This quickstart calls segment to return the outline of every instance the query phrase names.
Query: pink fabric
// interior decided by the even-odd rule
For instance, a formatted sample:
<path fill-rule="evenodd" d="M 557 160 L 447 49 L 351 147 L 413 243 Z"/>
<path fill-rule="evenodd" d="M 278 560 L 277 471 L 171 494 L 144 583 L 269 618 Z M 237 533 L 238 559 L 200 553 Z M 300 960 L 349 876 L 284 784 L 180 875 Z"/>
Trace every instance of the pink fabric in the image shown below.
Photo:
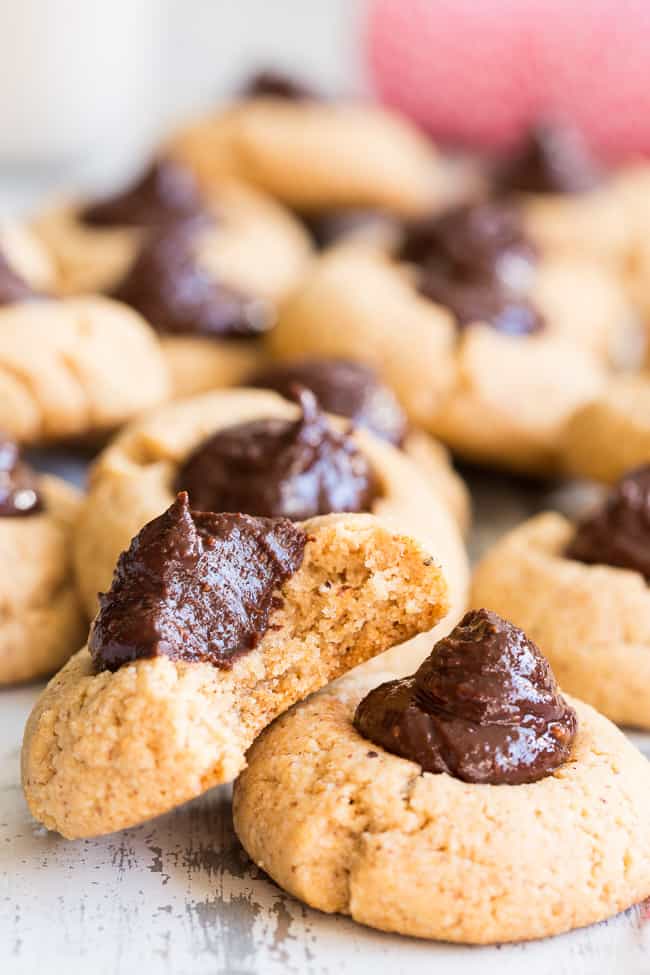
<path fill-rule="evenodd" d="M 417 120 L 435 136 L 472 145 L 496 148 L 512 143 L 536 118 L 557 116 L 575 122 L 596 148 L 618 155 L 650 150 L 650 0 L 370 0 L 366 36 L 366 53 L 375 87 L 383 100 Z"/>

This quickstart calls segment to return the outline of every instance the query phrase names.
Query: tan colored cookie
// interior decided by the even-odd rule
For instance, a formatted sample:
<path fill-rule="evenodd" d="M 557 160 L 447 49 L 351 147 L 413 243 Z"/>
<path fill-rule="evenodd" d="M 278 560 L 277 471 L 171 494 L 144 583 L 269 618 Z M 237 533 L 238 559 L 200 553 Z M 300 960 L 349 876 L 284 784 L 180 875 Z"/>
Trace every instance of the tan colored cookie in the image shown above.
<path fill-rule="evenodd" d="M 432 557 L 411 539 L 389 532 L 371 515 L 333 515 L 304 522 L 308 538 L 302 565 L 281 588 L 282 604 L 272 612 L 268 628 L 253 650 L 236 658 L 228 671 L 205 663 L 173 661 L 163 656 L 128 664 L 113 672 L 94 673 L 88 649 L 81 650 L 49 685 L 28 720 L 23 747 L 23 785 L 31 811 L 39 821 L 71 838 L 101 834 L 126 827 L 157 815 L 233 777 L 245 766 L 245 752 L 262 728 L 298 700 L 373 655 L 435 624 L 447 610 L 446 583 Z"/>
<path fill-rule="evenodd" d="M 630 244 L 630 229 L 617 187 L 612 183 L 593 191 L 581 194 L 525 194 L 520 197 L 528 233 L 546 254 L 585 258 L 609 263 L 620 270 L 626 262 Z"/>
<path fill-rule="evenodd" d="M 215 226 L 206 229 L 198 238 L 201 262 L 227 283 L 273 301 L 279 300 L 298 280 L 310 251 L 307 234 L 298 221 L 277 203 L 252 189 L 230 184 L 222 186 L 209 197 L 217 219 Z M 99 227 L 86 225 L 80 218 L 81 205 L 73 202 L 54 203 L 35 220 L 34 228 L 49 250 L 57 266 L 59 290 L 64 294 L 111 291 L 132 265 L 142 238 L 142 230 L 130 227 Z"/>
<path fill-rule="evenodd" d="M 218 389 L 239 385 L 263 366 L 266 360 L 264 344 L 259 339 L 227 339 L 223 340 L 203 337 L 160 335 L 160 345 L 169 372 L 173 399 L 179 399 Z"/>
<path fill-rule="evenodd" d="M 590 349 L 581 347 L 565 303 L 563 324 L 555 317 L 540 336 L 510 337 L 484 325 L 465 328 L 459 337 L 447 311 L 418 295 L 405 268 L 359 248 L 341 247 L 316 263 L 283 308 L 278 325 L 266 338 L 271 354 L 279 358 L 297 358 L 310 355 L 341 356 L 369 363 L 396 392 L 413 422 L 439 436 L 458 453 L 473 460 L 496 463 L 519 470 L 548 473 L 557 467 L 557 442 L 564 423 L 577 407 L 593 398 L 604 381 L 603 369 Z M 546 312 L 550 311 L 552 290 L 549 274 L 540 284 L 546 291 Z M 575 315 L 578 322 L 587 323 L 589 315 L 586 309 L 584 316 Z"/>
<path fill-rule="evenodd" d="M 419 296 L 412 285 L 411 276 L 386 258 L 355 246 L 340 246 L 313 263 L 300 285 L 284 305 L 277 326 L 266 336 L 270 353 L 277 359 L 295 359 L 310 356 L 347 358 L 369 363 L 397 394 L 414 424 L 428 428 L 444 394 L 454 383 L 456 331 L 450 315 L 439 306 Z"/>
<path fill-rule="evenodd" d="M 91 470 L 89 490 L 78 523 L 75 558 L 80 589 L 89 617 L 96 612 L 97 592 L 108 588 L 117 557 L 141 526 L 166 509 L 174 498 L 174 478 L 181 463 L 202 440 L 221 428 L 264 417 L 297 417 L 298 410 L 272 391 L 240 389 L 216 392 L 163 407 L 127 428 L 99 457 Z M 384 493 L 374 504 L 373 512 L 394 529 L 414 536 L 440 560 L 449 586 L 450 611 L 443 625 L 447 633 L 465 609 L 468 580 L 467 555 L 456 522 L 419 470 L 402 452 L 361 429 L 353 436 L 369 459 Z M 407 670 L 425 654 L 420 647 L 395 650 L 393 666 Z"/>
<path fill-rule="evenodd" d="M 623 376 L 610 382 L 598 397 L 587 403 L 575 412 L 568 423 L 562 439 L 563 466 L 567 473 L 612 484 L 626 472 L 650 461 L 650 374 L 631 376 Z"/>
<path fill-rule="evenodd" d="M 107 431 L 125 422 L 141 410 L 159 403 L 168 394 L 168 376 L 157 338 L 141 317 L 125 306 L 105 298 L 90 298 L 28 301 L 0 308 L 0 428 L 21 443 L 45 442 Z"/>
<path fill-rule="evenodd" d="M 592 353 L 599 360 L 616 368 L 638 368 L 644 360 L 647 342 L 645 327 L 633 306 L 618 274 L 611 268 L 583 258 L 560 255 L 546 257 L 539 263 L 531 292 L 531 299 L 543 316 L 547 325 L 547 334 L 575 342 L 578 347 Z"/>
<path fill-rule="evenodd" d="M 446 774 L 422 773 L 420 766 L 389 753 L 360 736 L 351 724 L 356 704 L 379 679 L 349 676 L 281 717 L 256 740 L 248 754 L 248 766 L 236 782 L 233 803 L 235 830 L 250 857 L 286 890 L 322 912 L 348 914 L 356 921 L 382 930 L 446 941 L 480 944 L 544 937 L 602 920 L 646 897 L 650 891 L 650 769 L 646 760 L 609 721 L 580 701 L 570 701 L 578 712 L 579 728 L 571 761 L 551 775 L 534 783 L 514 786 L 468 784 Z"/>
<path fill-rule="evenodd" d="M 2 218 L 0 222 L 0 252 L 13 270 L 36 291 L 47 292 L 55 290 L 56 274 L 54 265 L 46 249 L 38 238 L 25 226 L 19 222 Z"/>
<path fill-rule="evenodd" d="M 453 467 L 448 450 L 439 442 L 422 430 L 410 430 L 401 448 L 428 479 L 436 494 L 447 506 L 460 528 L 464 537 L 468 534 L 471 522 L 471 499 L 468 487 Z"/>
<path fill-rule="evenodd" d="M 486 606 L 507 618 L 520 627 L 543 649 L 563 689 L 580 696 L 615 721 L 650 729 L 650 592 L 644 578 L 636 572 L 612 567 L 587 565 L 564 557 L 563 553 L 574 532 L 573 524 L 559 514 L 545 513 L 525 522 L 498 542 L 480 562 L 474 575 L 471 592 L 471 606 Z"/>
<path fill-rule="evenodd" d="M 505 335 L 488 326 L 478 325 L 465 329 L 458 343 L 456 380 L 429 425 L 433 432 L 459 454 L 473 461 L 499 465 L 519 471 L 549 476 L 559 468 L 558 449 L 560 436 L 565 424 L 576 408 L 593 397 L 603 382 L 602 372 L 593 358 L 581 354 L 571 342 L 543 334 L 521 338 Z"/>
<path fill-rule="evenodd" d="M 404 215 L 424 213 L 441 202 L 445 192 L 445 167 L 430 142 L 407 121 L 377 106 L 351 102 L 295 101 L 267 97 L 244 100 L 223 111 L 193 123 L 178 134 L 168 149 L 171 155 L 191 167 L 203 186 L 211 188 L 232 177 L 254 185 L 296 209 L 317 210 L 338 207 L 366 207 L 384 209 Z"/>
<path fill-rule="evenodd" d="M 66 661 L 85 637 L 87 630 L 86 619 L 77 593 L 72 562 L 72 543 L 74 524 L 78 509 L 78 492 L 57 477 L 43 476 L 38 478 L 38 487 L 43 497 L 44 509 L 36 513 L 19 517 L 0 517 L 0 598 L 2 609 L 0 624 L 0 684 L 8 684 L 31 679 L 52 673 Z"/>

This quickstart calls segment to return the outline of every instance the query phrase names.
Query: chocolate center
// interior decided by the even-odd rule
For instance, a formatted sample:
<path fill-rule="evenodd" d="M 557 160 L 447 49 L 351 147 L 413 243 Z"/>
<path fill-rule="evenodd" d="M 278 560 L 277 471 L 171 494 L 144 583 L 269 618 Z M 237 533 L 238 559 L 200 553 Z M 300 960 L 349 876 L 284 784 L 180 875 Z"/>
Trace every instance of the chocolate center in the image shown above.
<path fill-rule="evenodd" d="M 0 517 L 26 516 L 41 511 L 43 507 L 43 500 L 37 489 L 36 482 L 36 475 L 29 465 L 22 461 L 19 449 L 15 443 L 6 439 L 0 439 Z"/>
<path fill-rule="evenodd" d="M 385 440 L 399 446 L 406 436 L 408 426 L 406 417 L 392 391 L 380 382 L 374 370 L 362 364 L 347 359 L 309 359 L 272 366 L 252 377 L 246 384 L 253 387 L 271 389 L 288 399 L 293 399 L 296 386 L 304 386 L 313 392 L 321 407 L 327 412 L 349 418 L 355 425 L 368 428 Z"/>
<path fill-rule="evenodd" d="M 602 181 L 602 174 L 580 134 L 570 127 L 558 125 L 544 125 L 532 130 L 527 141 L 510 161 L 505 163 L 497 179 L 497 187 L 502 193 L 519 192 L 539 194 L 577 194 L 594 189 Z"/>
<path fill-rule="evenodd" d="M 494 613 L 484 609 L 468 612 L 451 634 L 438 643 L 413 676 L 385 683 L 371 691 L 357 708 L 353 723 L 360 734 L 388 751 L 419 764 L 425 772 L 446 773 L 467 782 L 497 785 L 533 782 L 553 772 L 569 758 L 577 727 L 577 716 L 561 695 L 547 660 L 523 632 Z"/>
<path fill-rule="evenodd" d="M 39 296 L 37 292 L 18 274 L 13 270 L 3 253 L 0 250 L 0 306 L 7 305 L 24 301 L 30 300 Z"/>
<path fill-rule="evenodd" d="M 132 227 L 149 227 L 196 217 L 204 213 L 204 204 L 193 176 L 188 169 L 168 159 L 161 159 L 153 163 L 136 183 L 119 193 L 90 205 L 81 212 L 80 219 L 87 225 L 99 227 L 127 226 Z"/>
<path fill-rule="evenodd" d="M 413 223 L 406 229 L 399 257 L 419 267 L 418 288 L 424 296 L 447 307 L 454 315 L 460 327 L 479 322 L 491 325 L 496 329 L 512 335 L 532 334 L 543 329 L 543 320 L 526 296 L 531 284 L 537 255 L 534 246 L 525 234 L 520 214 L 513 205 L 504 201 L 490 201 L 482 204 L 458 207 L 440 216 Z"/>
<path fill-rule="evenodd" d="M 261 300 L 246 295 L 220 282 L 202 265 L 198 255 L 199 236 L 205 227 L 205 221 L 197 220 L 165 226 L 148 235 L 131 269 L 113 292 L 113 296 L 139 311 L 156 330 L 165 334 L 204 336 L 214 338 L 244 338 L 259 335 L 273 323 L 270 308 Z"/>
<path fill-rule="evenodd" d="M 602 507 L 579 524 L 573 537 L 566 550 L 566 557 L 589 564 L 609 565 L 639 572 L 650 582 L 650 464 L 625 475 L 618 483 Z"/>
<path fill-rule="evenodd" d="M 97 670 L 114 670 L 134 660 L 162 656 L 190 662 L 207 662 L 221 668 L 229 668 L 237 657 L 254 648 L 267 630 L 270 612 L 280 604 L 278 589 L 301 566 L 307 536 L 289 521 L 255 518 L 243 515 L 190 511 L 187 494 L 181 494 L 166 512 L 144 526 L 118 561 L 110 591 L 100 596 L 100 610 L 91 630 L 89 649 Z"/>
<path fill-rule="evenodd" d="M 257 420 L 221 430 L 196 449 L 179 471 L 176 482 L 177 490 L 187 490 L 197 507 L 218 511 L 241 511 L 267 517 L 285 517 L 298 521 L 327 513 L 369 511 L 378 493 L 378 485 L 369 463 L 348 433 L 336 431 L 318 407 L 314 395 L 304 388 L 298 393 L 303 415 L 298 420 L 270 419 Z"/>

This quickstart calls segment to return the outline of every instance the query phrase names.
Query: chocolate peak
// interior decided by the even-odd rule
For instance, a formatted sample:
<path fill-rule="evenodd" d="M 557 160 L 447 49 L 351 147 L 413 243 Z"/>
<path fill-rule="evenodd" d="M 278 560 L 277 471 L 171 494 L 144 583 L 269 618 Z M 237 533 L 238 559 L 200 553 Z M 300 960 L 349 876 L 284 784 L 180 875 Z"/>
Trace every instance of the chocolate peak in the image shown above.
<path fill-rule="evenodd" d="M 493 612 L 482 609 L 467 613 L 455 629 L 437 644 L 413 676 L 385 683 L 371 691 L 359 704 L 353 721 L 359 733 L 388 751 L 418 763 L 425 772 L 446 773 L 467 782 L 498 785 L 534 782 L 551 773 L 569 759 L 577 728 L 577 715 L 561 696 L 549 665 L 535 644 L 519 629 Z"/>
<path fill-rule="evenodd" d="M 131 269 L 113 292 L 112 296 L 138 310 L 154 329 L 162 333 L 217 338 L 244 338 L 258 335 L 272 324 L 271 310 L 262 300 L 248 296 L 220 282 L 201 264 L 198 252 L 199 236 L 206 221 L 190 221 L 160 228 L 147 237 Z"/>
<path fill-rule="evenodd" d="M 267 630 L 270 612 L 278 605 L 278 589 L 301 566 L 307 536 L 288 520 L 259 519 L 239 514 L 217 514 L 190 510 L 187 493 L 181 493 L 168 510 L 145 526 L 119 558 L 110 591 L 100 595 L 100 609 L 91 630 L 89 649 L 97 670 L 114 670 L 134 660 L 162 656 L 189 662 L 207 662 L 221 668 L 229 668 L 237 657 L 253 649 Z"/>
<path fill-rule="evenodd" d="M 36 475 L 29 465 L 22 461 L 20 451 L 15 443 L 7 439 L 0 439 L 0 517 L 9 517 L 24 516 L 36 513 L 43 509 L 43 501 L 36 485 Z"/>
<path fill-rule="evenodd" d="M 499 331 L 515 336 L 533 334 L 543 329 L 545 322 L 526 296 L 534 271 L 537 250 L 525 234 L 519 209 L 504 201 L 491 201 L 482 204 L 461 206 L 439 216 L 411 223 L 405 235 L 400 254 L 401 258 L 419 266 L 418 289 L 425 297 L 451 310 L 460 328 L 480 322 L 490 325 Z"/>
<path fill-rule="evenodd" d="M 205 206 L 193 175 L 186 167 L 169 159 L 161 159 L 154 162 L 135 183 L 119 193 L 90 205 L 83 210 L 80 217 L 83 222 L 91 226 L 104 227 L 126 226 L 131 227 L 150 227 L 171 222 L 182 221 L 200 216 L 204 212 Z"/>
<path fill-rule="evenodd" d="M 311 88 L 302 82 L 280 71 L 267 69 L 257 72 L 243 87 L 241 93 L 244 98 L 269 97 L 292 101 L 317 100 L 318 96 Z"/>
<path fill-rule="evenodd" d="M 257 420 L 221 430 L 198 447 L 181 468 L 176 479 L 177 490 L 188 490 L 198 507 L 221 511 L 241 511 L 268 517 L 285 517 L 298 521 L 327 513 L 369 511 L 378 492 L 378 486 L 370 464 L 347 432 L 338 432 L 320 411 L 313 393 L 303 388 L 297 394 L 303 415 L 296 421 L 274 418 Z"/>
<path fill-rule="evenodd" d="M 13 269 L 2 252 L 0 250 L 0 306 L 12 304 L 33 299 L 39 297 L 38 293 L 17 273 Z"/>
<path fill-rule="evenodd" d="M 443 271 L 456 278 L 507 277 L 508 264 L 534 265 L 538 250 L 526 234 L 520 210 L 511 203 L 501 200 L 494 200 L 478 204 L 458 206 L 440 215 L 413 222 L 406 229 L 400 253 L 400 259 L 414 263 L 423 268 L 431 267 Z"/>
<path fill-rule="evenodd" d="M 374 370 L 360 363 L 343 359 L 314 358 L 271 366 L 253 376 L 246 384 L 256 388 L 272 389 L 288 399 L 293 399 L 296 385 L 306 387 L 314 394 L 321 408 L 327 412 L 348 418 L 356 425 L 370 429 L 377 435 L 395 445 L 401 445 L 406 435 L 408 426 L 406 417 L 392 391 L 380 382 Z"/>
<path fill-rule="evenodd" d="M 603 506 L 581 522 L 566 550 L 566 557 L 589 564 L 607 565 L 639 572 L 650 582 L 650 464 L 627 473 L 618 483 Z"/>
<path fill-rule="evenodd" d="M 541 125 L 531 131 L 526 142 L 515 157 L 504 165 L 497 181 L 500 192 L 518 192 L 544 194 L 574 194 L 586 192 L 593 189 L 601 182 L 602 174 L 579 132 L 571 127 L 556 124 L 552 125 Z"/>

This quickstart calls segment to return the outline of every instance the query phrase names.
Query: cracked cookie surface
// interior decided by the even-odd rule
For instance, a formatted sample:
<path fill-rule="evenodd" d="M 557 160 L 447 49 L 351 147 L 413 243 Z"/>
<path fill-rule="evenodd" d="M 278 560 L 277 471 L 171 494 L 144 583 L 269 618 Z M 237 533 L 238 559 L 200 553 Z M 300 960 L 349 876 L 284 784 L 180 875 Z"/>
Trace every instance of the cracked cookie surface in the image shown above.
<path fill-rule="evenodd" d="M 236 782 L 234 794 L 234 828 L 251 858 L 286 890 L 321 911 L 349 914 L 354 920 L 379 929 L 433 939 L 477 944 L 542 937 L 599 921 L 646 897 L 650 888 L 650 842 L 646 826 L 650 805 L 650 773 L 645 759 L 612 724 L 588 706 L 574 700 L 580 728 L 569 761 L 551 775 L 535 783 L 514 786 L 467 784 L 446 774 L 423 773 L 417 764 L 389 753 L 358 735 L 351 722 L 357 704 L 379 680 L 350 675 L 282 716 L 256 740 L 248 755 L 248 766 Z"/>

